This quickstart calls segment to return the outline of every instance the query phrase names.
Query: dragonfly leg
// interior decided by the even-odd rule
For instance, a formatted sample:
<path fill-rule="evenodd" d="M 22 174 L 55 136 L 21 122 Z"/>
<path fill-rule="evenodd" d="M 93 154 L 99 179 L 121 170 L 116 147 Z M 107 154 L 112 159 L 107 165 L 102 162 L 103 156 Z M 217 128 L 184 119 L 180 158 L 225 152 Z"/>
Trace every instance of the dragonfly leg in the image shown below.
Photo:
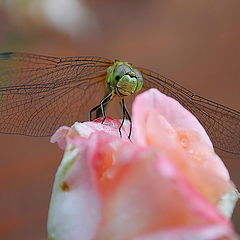
<path fill-rule="evenodd" d="M 132 128 L 132 124 L 131 117 L 125 104 L 124 103 L 124 107 L 127 118 L 129 120 L 130 124 L 130 128 L 128 138 L 130 139 L 131 138 Z"/>
<path fill-rule="evenodd" d="M 123 125 L 126 115 L 125 116 L 124 103 L 124 99 L 122 98 L 121 97 L 120 104 L 122 108 L 122 120 L 121 124 L 119 128 L 119 132 L 121 138 L 122 136 L 121 129 Z"/>
<path fill-rule="evenodd" d="M 119 129 L 120 136 L 122 136 L 121 131 L 121 129 L 123 125 L 125 118 L 127 118 L 130 122 L 130 129 L 128 137 L 130 140 L 132 130 L 132 126 L 131 117 L 129 113 L 125 104 L 125 102 L 123 98 L 120 101 L 120 102 L 122 109 L 123 118 L 120 126 Z"/>
<path fill-rule="evenodd" d="M 96 106 L 90 110 L 90 120 L 91 122 L 93 118 L 92 117 L 92 113 L 98 110 L 99 109 L 101 109 L 102 116 L 103 118 L 102 123 L 104 122 L 106 118 L 104 109 L 104 105 L 108 103 L 108 102 L 112 100 L 112 92 L 110 93 L 102 99 L 102 100 L 99 105 Z"/>
<path fill-rule="evenodd" d="M 90 115 L 89 118 L 91 122 L 93 120 L 92 115 L 92 113 L 96 111 L 96 110 L 100 108 L 100 104 L 96 106 L 90 110 Z"/>

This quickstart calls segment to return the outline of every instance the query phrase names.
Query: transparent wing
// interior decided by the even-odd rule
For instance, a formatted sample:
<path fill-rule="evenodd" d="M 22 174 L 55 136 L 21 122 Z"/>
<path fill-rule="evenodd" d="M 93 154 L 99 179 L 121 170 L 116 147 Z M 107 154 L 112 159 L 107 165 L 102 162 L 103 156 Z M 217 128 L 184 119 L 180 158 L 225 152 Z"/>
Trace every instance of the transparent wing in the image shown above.
<path fill-rule="evenodd" d="M 16 134 L 32 136 L 51 136 L 59 126 L 72 124 L 76 121 L 83 121 L 88 119 L 89 110 L 100 102 L 105 92 L 105 86 L 106 70 L 113 63 L 110 60 L 98 57 L 68 57 L 62 58 L 20 53 L 2 53 L 0 56 L 0 133 Z"/>
<path fill-rule="evenodd" d="M 144 88 L 150 88 L 154 87 L 159 89 L 163 93 L 169 96 L 175 98 L 179 102 L 187 109 L 193 113 L 201 123 L 207 132 L 211 139 L 215 148 L 220 150 L 223 155 L 229 157 L 240 157 L 240 112 L 234 110 L 222 105 L 207 99 L 199 96 L 186 89 L 175 82 L 149 70 L 141 68 L 138 68 L 142 73 L 144 80 Z"/>

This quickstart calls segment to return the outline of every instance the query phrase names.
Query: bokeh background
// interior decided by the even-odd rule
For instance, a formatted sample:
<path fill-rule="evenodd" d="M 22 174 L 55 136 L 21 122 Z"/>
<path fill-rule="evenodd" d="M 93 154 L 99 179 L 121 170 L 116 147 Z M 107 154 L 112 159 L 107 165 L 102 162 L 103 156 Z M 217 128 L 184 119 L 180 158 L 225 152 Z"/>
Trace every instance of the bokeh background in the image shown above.
<path fill-rule="evenodd" d="M 175 80 L 182 85 L 203 96 L 233 108 L 240 110 L 240 0 L 234 0 L 136 0 L 10 0 L 0 0 L 0 52 L 7 51 L 21 51 L 56 56 L 70 56 L 93 55 L 116 59 L 125 60 L 163 74 Z M 50 143 L 48 138 L 35 138 L 19 136 L 0 135 L 0 225 L 0 239 L 9 240 L 42 240 L 47 238 L 46 227 L 48 207 L 55 172 L 63 154 L 56 145 Z M 226 164 L 235 183 L 240 190 L 240 178 L 239 173 L 240 159 L 231 160 L 225 159 Z M 239 203 L 232 218 L 236 229 L 240 233 L 240 212 Z"/>

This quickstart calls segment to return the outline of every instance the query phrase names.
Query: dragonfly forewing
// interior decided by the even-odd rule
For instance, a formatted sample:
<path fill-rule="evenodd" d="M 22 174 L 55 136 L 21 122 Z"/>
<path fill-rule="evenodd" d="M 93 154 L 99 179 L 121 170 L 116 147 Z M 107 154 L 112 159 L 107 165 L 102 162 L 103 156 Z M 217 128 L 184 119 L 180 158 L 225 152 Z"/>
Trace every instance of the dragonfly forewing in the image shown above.
<path fill-rule="evenodd" d="M 0 113 L 1 117 L 0 126 L 0 132 L 5 133 L 35 136 L 51 136 L 57 128 L 63 125 L 70 125 L 76 121 L 81 121 L 88 120 L 88 112 L 91 107 L 99 103 L 99 100 L 105 95 L 104 87 L 106 76 L 106 70 L 113 62 L 104 58 L 94 57 L 87 57 L 63 58 L 49 57 L 31 54 L 11 53 L 0 55 Z"/>

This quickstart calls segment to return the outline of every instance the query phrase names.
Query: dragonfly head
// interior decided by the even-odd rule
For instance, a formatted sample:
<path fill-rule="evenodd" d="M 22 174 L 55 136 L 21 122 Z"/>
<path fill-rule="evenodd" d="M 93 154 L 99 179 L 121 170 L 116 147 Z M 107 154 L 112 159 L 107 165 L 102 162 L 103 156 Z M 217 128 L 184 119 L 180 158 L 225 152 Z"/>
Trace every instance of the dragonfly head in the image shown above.
<path fill-rule="evenodd" d="M 118 96 L 123 97 L 131 95 L 131 94 L 139 92 L 142 88 L 143 84 L 143 78 L 140 72 L 140 71 L 135 68 L 130 64 L 125 62 L 116 61 L 113 65 L 108 68 L 107 73 L 107 86 L 117 94 Z"/>

